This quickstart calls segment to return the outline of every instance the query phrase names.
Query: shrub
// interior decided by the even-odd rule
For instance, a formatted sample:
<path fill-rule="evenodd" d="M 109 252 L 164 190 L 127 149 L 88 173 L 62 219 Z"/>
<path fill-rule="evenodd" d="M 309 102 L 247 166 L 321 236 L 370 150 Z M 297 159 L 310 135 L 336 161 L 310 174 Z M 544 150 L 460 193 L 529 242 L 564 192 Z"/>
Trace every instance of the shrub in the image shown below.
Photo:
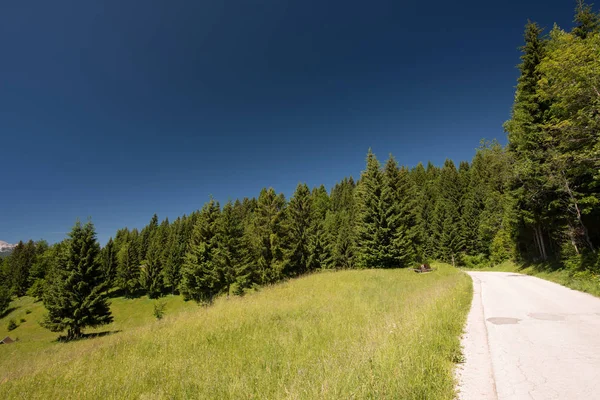
<path fill-rule="evenodd" d="M 471 269 L 490 267 L 491 263 L 487 256 L 483 254 L 480 254 L 472 256 L 470 255 L 465 255 L 462 260 L 465 267 Z"/>
<path fill-rule="evenodd" d="M 11 331 L 17 328 L 18 326 L 15 321 L 14 319 L 10 319 L 7 326 L 7 330 L 10 331 Z"/>
<path fill-rule="evenodd" d="M 163 318 L 166 306 L 166 301 L 162 300 L 161 300 L 154 302 L 154 316 L 159 320 Z"/>

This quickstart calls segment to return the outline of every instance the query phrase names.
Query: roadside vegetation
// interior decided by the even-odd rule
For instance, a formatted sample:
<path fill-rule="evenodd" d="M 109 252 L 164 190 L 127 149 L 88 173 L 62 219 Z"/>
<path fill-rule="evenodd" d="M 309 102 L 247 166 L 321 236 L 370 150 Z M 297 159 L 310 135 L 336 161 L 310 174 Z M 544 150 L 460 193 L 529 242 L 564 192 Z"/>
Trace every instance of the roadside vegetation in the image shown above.
<path fill-rule="evenodd" d="M 406 269 L 323 272 L 271 286 L 243 297 L 219 297 L 211 307 L 200 307 L 191 302 L 183 302 L 179 296 L 169 296 L 164 317 L 158 321 L 153 314 L 153 299 L 113 299 L 111 307 L 116 321 L 101 329 L 116 334 L 58 344 L 52 334 L 33 322 L 43 314 L 42 305 L 26 297 L 13 304 L 14 310 L 0 321 L 3 330 L 8 318 L 27 315 L 28 321 L 13 332 L 23 339 L 14 345 L 0 346 L 0 367 L 3 371 L 0 398 L 216 398 L 223 399 L 254 398 L 356 398 L 451 399 L 454 395 L 453 367 L 461 358 L 459 341 L 472 296 L 471 281 L 466 275 L 448 265 L 438 264 L 435 273 L 418 274 Z"/>
<path fill-rule="evenodd" d="M 564 286 L 600 297 L 600 275 L 594 273 L 590 271 L 572 270 L 564 268 L 558 269 L 554 266 L 541 264 L 525 265 L 520 264 L 510 261 L 506 261 L 497 265 L 485 265 L 473 266 L 470 268 L 465 268 L 465 270 L 482 271 L 511 272 L 515 272 L 534 276 L 560 284 Z"/>

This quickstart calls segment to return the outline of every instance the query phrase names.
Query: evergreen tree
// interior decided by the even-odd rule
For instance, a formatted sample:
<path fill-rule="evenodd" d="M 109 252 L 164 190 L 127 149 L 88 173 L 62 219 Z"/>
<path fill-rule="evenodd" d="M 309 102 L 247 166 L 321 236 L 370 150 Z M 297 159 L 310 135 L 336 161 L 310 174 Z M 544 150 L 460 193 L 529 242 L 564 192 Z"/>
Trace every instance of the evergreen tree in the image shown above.
<path fill-rule="evenodd" d="M 108 288 L 111 288 L 116 278 L 118 265 L 117 260 L 117 253 L 115 243 L 111 237 L 101 252 L 103 274 Z"/>
<path fill-rule="evenodd" d="M 148 225 L 142 229 L 140 236 L 139 253 L 140 260 L 146 260 L 148 251 L 152 240 L 154 235 L 158 228 L 158 218 L 157 214 L 154 214 L 150 221 Z"/>
<path fill-rule="evenodd" d="M 169 237 L 167 241 L 165 258 L 165 262 L 163 270 L 163 279 L 165 287 L 170 289 L 171 293 L 175 293 L 179 286 L 181 278 L 181 266 L 185 252 L 187 243 L 185 240 L 183 233 L 184 225 L 181 219 L 179 217 L 173 224 L 170 229 Z"/>
<path fill-rule="evenodd" d="M 408 170 L 405 168 L 399 168 L 395 159 L 390 155 L 384 169 L 384 184 L 387 190 L 391 191 L 391 204 L 389 210 L 390 220 L 389 225 L 393 238 L 392 244 L 394 264 L 399 267 L 406 267 L 416 260 L 415 241 L 416 233 L 415 228 L 416 224 L 415 207 L 415 198 L 414 187 L 410 179 Z"/>
<path fill-rule="evenodd" d="M 287 265 L 284 274 L 287 276 L 297 276 L 307 271 L 310 257 L 310 231 L 313 215 L 311 194 L 307 184 L 299 184 L 288 205 L 287 211 L 288 217 L 287 221 L 288 223 L 287 227 L 289 243 L 290 248 L 287 252 Z"/>
<path fill-rule="evenodd" d="M 222 281 L 214 259 L 217 245 L 216 235 L 220 210 L 219 203 L 211 199 L 202 209 L 195 225 L 192 235 L 188 250 L 185 256 L 182 271 L 182 280 L 180 290 L 186 299 L 192 299 L 200 303 L 211 303 L 216 295 L 222 290 Z"/>
<path fill-rule="evenodd" d="M 333 187 L 331 194 L 331 209 L 327 214 L 324 222 L 327 240 L 327 252 L 330 256 L 327 263 L 328 268 L 351 268 L 355 267 L 356 250 L 355 241 L 355 190 L 356 186 L 354 181 L 352 177 L 344 179 Z"/>
<path fill-rule="evenodd" d="M 248 235 L 252 253 L 251 256 L 251 267 L 257 274 L 258 278 L 262 284 L 268 284 L 276 282 L 283 278 L 285 247 L 286 249 L 285 208 L 286 203 L 283 194 L 277 195 L 273 188 L 262 189 L 257 201 L 256 209 L 253 216 Z"/>
<path fill-rule="evenodd" d="M 410 241 L 402 230 L 400 218 L 400 210 L 394 199 L 396 195 L 385 174 L 381 171 L 379 163 L 370 149 L 367 156 L 367 165 L 361 176 L 356 192 L 357 214 L 357 238 L 358 266 L 365 268 L 391 268 L 405 266 L 412 256 L 410 249 Z M 395 161 L 392 160 L 391 165 L 395 165 Z"/>
<path fill-rule="evenodd" d="M 578 0 L 575 12 L 576 12 L 574 21 L 576 25 L 573 29 L 573 34 L 582 39 L 585 39 L 592 34 L 600 32 L 600 15 L 594 13 L 591 5 L 587 4 L 582 0 Z"/>
<path fill-rule="evenodd" d="M 215 262 L 220 281 L 220 285 L 225 293 L 229 295 L 231 290 L 231 286 L 238 281 L 238 273 L 241 273 L 239 283 L 242 288 L 246 279 L 243 266 L 246 261 L 243 247 L 244 227 L 242 221 L 241 210 L 239 206 L 235 207 L 231 201 L 224 206 L 221 216 L 218 221 L 217 226 L 216 239 L 217 245 L 215 253 Z"/>
<path fill-rule="evenodd" d="M 330 199 L 325 187 L 322 184 L 319 188 L 314 188 L 311 194 L 312 209 L 311 222 L 309 229 L 309 234 L 308 249 L 309 253 L 307 266 L 308 270 L 313 270 L 321 268 L 327 268 L 331 256 L 329 242 L 325 224 L 327 214 L 330 209 Z"/>
<path fill-rule="evenodd" d="M 461 219 L 459 206 L 462 201 L 462 194 L 459 175 L 454 164 L 451 160 L 446 160 L 444 166 L 441 170 L 437 185 L 438 197 L 436 203 L 436 207 L 434 211 L 433 222 L 435 229 L 432 236 L 434 237 L 436 245 L 435 257 L 439 259 L 456 264 L 459 260 L 460 255 L 464 245 L 462 240 Z"/>
<path fill-rule="evenodd" d="M 133 297 L 139 286 L 140 272 L 140 265 L 136 245 L 134 241 L 129 241 L 123 244 L 117 255 L 118 268 L 117 271 L 117 281 L 118 285 L 124 292 L 126 297 Z"/>
<path fill-rule="evenodd" d="M 511 119 L 505 123 L 505 129 L 508 133 L 509 143 L 509 148 L 515 158 L 515 172 L 513 184 L 514 194 L 522 223 L 533 235 L 537 249 L 538 257 L 542 260 L 548 259 L 547 242 L 549 235 L 545 230 L 551 225 L 548 221 L 547 206 L 552 200 L 552 192 L 548 188 L 545 180 L 547 165 L 547 150 L 544 144 L 547 140 L 543 127 L 545 122 L 545 115 L 549 107 L 548 103 L 541 99 L 538 92 L 538 85 L 542 77 L 538 67 L 545 54 L 546 41 L 541 38 L 542 29 L 536 24 L 529 22 L 525 29 L 525 45 L 521 48 L 522 54 L 521 58 L 522 62 L 519 66 L 520 74 Z"/>
<path fill-rule="evenodd" d="M 67 257 L 52 272 L 43 301 L 48 313 L 43 323 L 46 328 L 54 332 L 60 332 L 67 330 L 66 340 L 70 340 L 80 337 L 85 327 L 95 327 L 109 323 L 113 320 L 105 294 L 106 288 L 99 256 L 100 247 L 97 241 L 93 223 L 87 222 L 84 226 L 78 221 L 69 235 Z"/>
<path fill-rule="evenodd" d="M 10 305 L 11 299 L 10 289 L 3 284 L 0 284 L 0 317 L 3 317 L 5 312 L 7 311 Z"/>
<path fill-rule="evenodd" d="M 151 239 L 149 245 L 145 262 L 141 267 L 140 282 L 142 287 L 146 292 L 150 299 L 161 297 L 164 289 L 163 285 L 162 262 L 162 240 L 160 233 L 156 232 Z"/>

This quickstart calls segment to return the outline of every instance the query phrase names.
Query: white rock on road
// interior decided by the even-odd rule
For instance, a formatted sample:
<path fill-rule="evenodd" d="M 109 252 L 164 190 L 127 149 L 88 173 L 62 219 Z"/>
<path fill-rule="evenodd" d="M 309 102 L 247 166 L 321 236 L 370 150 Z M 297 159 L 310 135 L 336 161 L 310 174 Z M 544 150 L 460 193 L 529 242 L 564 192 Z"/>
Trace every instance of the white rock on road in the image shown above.
<path fill-rule="evenodd" d="M 520 274 L 496 272 L 468 272 L 473 279 L 474 297 L 462 343 L 464 348 L 465 362 L 457 370 L 459 398 L 464 400 L 501 399 L 600 399 L 600 299 L 538 278 Z"/>

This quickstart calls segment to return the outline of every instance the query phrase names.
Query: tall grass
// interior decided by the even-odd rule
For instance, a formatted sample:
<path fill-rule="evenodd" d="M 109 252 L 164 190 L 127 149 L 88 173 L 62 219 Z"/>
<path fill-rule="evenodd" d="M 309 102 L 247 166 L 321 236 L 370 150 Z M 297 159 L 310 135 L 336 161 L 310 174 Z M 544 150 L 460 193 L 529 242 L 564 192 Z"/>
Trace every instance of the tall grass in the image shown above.
<path fill-rule="evenodd" d="M 460 358 L 459 338 L 471 300 L 471 280 L 464 274 L 450 266 L 440 265 L 435 273 L 419 274 L 406 270 L 373 270 L 320 273 L 267 288 L 242 298 L 237 297 L 221 298 L 212 306 L 166 314 L 165 318 L 130 328 L 122 326 L 121 333 L 64 344 L 44 341 L 46 347 L 20 354 L 21 343 L 0 347 L 0 367 L 3 371 L 0 398 L 139 398 L 150 399 L 173 398 L 256 399 L 355 398 L 449 399 L 454 397 L 453 367 Z"/>

